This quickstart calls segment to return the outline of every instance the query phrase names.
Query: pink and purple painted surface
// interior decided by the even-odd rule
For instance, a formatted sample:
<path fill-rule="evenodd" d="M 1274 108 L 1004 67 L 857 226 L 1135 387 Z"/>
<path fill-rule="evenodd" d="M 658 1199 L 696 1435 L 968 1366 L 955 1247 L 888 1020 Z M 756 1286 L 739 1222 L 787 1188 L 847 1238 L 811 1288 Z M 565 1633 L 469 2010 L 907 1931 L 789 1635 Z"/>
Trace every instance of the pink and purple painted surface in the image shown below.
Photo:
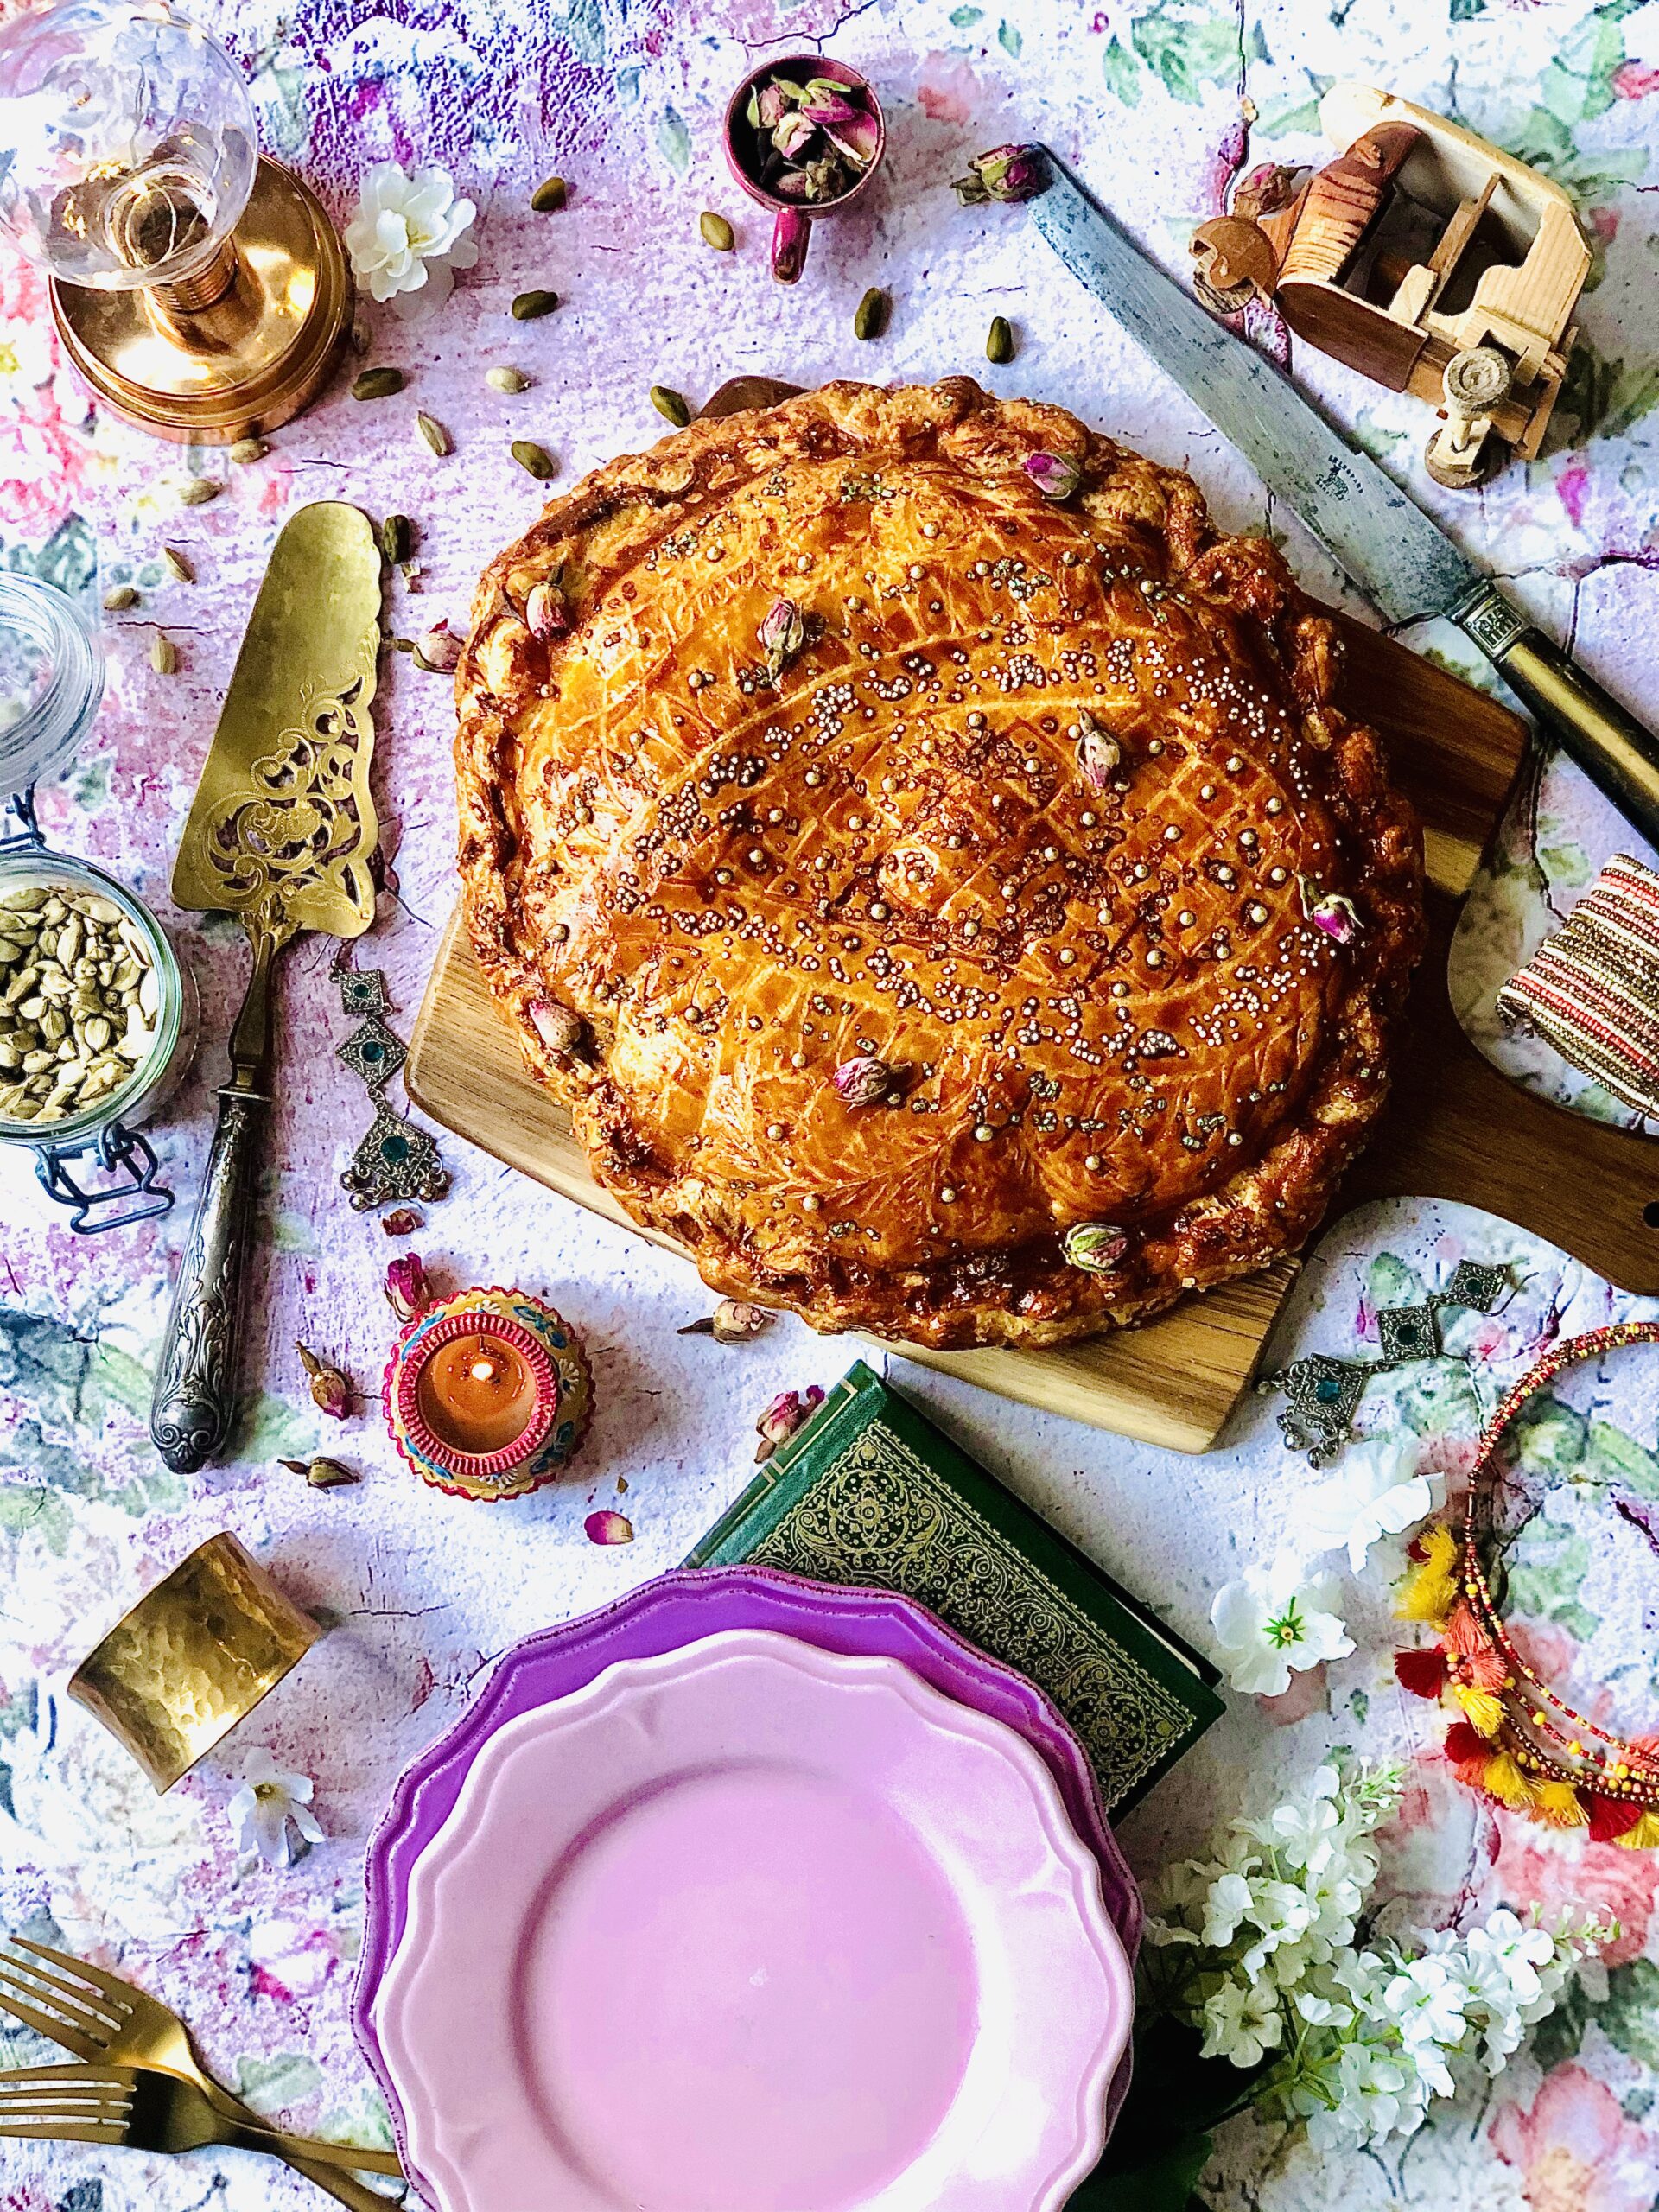
<path fill-rule="evenodd" d="M 560 483 L 659 434 L 652 383 L 700 400 L 732 373 L 981 379 L 1060 402 L 1160 459 L 1188 464 L 1226 524 L 1274 531 L 1311 586 L 1343 598 L 1329 565 L 1211 431 L 1044 255 L 1018 208 L 958 209 L 948 185 L 982 147 L 1048 138 L 1173 269 L 1242 167 L 1318 155 L 1316 97 L 1338 74 L 1384 84 L 1524 153 L 1573 188 L 1598 252 L 1581 342 L 1544 457 L 1464 498 L 1422 483 L 1423 411 L 1256 327 L 1305 383 L 1651 722 L 1659 609 L 1659 383 L 1650 304 L 1659 208 L 1659 6 L 1611 0 L 1428 0 L 1269 9 L 1251 0 L 715 1 L 695 12 L 636 0 L 195 1 L 249 69 L 269 151 L 299 166 L 343 217 L 370 162 L 442 161 L 479 204 L 480 261 L 427 321 L 372 310 L 371 354 L 409 377 L 396 400 L 355 404 L 341 383 L 251 467 L 179 454 L 92 415 L 58 359 L 38 277 L 0 262 L 0 559 L 39 567 L 94 606 L 118 584 L 142 597 L 105 620 L 110 685 L 92 744 L 41 807 L 54 842 L 108 865 L 166 917 L 203 987 L 205 1054 L 156 1135 L 182 1190 L 199 1175 L 245 950 L 235 928 L 170 910 L 169 863 L 272 537 L 294 505 L 325 494 L 414 519 L 423 572 L 387 608 L 399 635 L 463 613 L 482 560 L 533 518 L 540 493 L 508 450 L 530 437 L 557 456 Z M 183 1218 L 89 1246 L 68 1236 L 19 1160 L 0 1169 L 0 1917 L 106 1960 L 178 2002 L 217 2070 L 296 2125 L 391 2133 L 348 2018 L 365 1840 L 407 1762 L 453 1724 L 495 1654 L 674 1565 L 747 1478 L 755 1416 L 775 1391 L 838 1377 L 851 1353 L 786 1322 L 741 1348 L 676 1334 L 709 1303 L 688 1274 L 646 1246 L 446 1142 L 457 1186 L 413 1240 L 447 1288 L 489 1279 L 546 1295 L 584 1336 L 599 1382 L 594 1432 L 568 1477 L 488 1515 L 417 1485 L 365 1409 L 342 1427 L 310 1409 L 291 1349 L 296 1338 L 336 1357 L 371 1394 L 394 1331 L 379 1289 L 390 1247 L 337 1187 L 365 1116 L 323 946 L 301 944 L 283 980 L 281 1096 L 264 1173 L 244 1421 L 227 1463 L 185 1483 L 159 1466 L 143 1433 L 149 1379 Z M 1451 1778 L 1422 1708 L 1397 1694 L 1382 1554 L 1343 1594 L 1357 1651 L 1274 1713 L 1243 1700 L 1124 1826 L 1129 1859 L 1146 1876 L 1338 1744 L 1411 1762 L 1414 1784 L 1387 1866 L 1390 1922 L 1417 1931 L 1501 1901 L 1611 1910 L 1625 1929 L 1605 1967 L 1482 2100 L 1454 2104 L 1408 2147 L 1330 2171 L 1244 2121 L 1227 2129 L 1205 2192 L 1223 2211 L 1648 2212 L 1659 2183 L 1659 1938 L 1650 1857 L 1548 1836 L 1484 1808 Z M 249 1738 L 314 1777 L 327 1842 L 286 1873 L 238 1862 L 225 1818 L 241 1739 L 162 1801 L 60 1689 L 96 1635 L 196 1541 L 231 1527 L 332 1631 L 267 1704 Z M 1216 1454 L 1196 1463 L 1094 1433 L 895 1361 L 894 1378 L 1109 1567 L 1200 1642 L 1215 1587 L 1294 1535 L 1305 1471 L 1254 1403 Z M 1636 1352 L 1554 1396 L 1527 1433 L 1526 1471 L 1543 1498 L 1511 1582 L 1535 1637 L 1633 1725 L 1653 1709 L 1659 1367 Z M 1351 1218 L 1319 1247 L 1281 1351 L 1376 1347 L 1376 1313 L 1440 1287 L 1461 1255 L 1508 1264 L 1519 1289 L 1501 1313 L 1454 1323 L 1455 1362 L 1402 1370 L 1366 1402 L 1455 1469 L 1487 1408 L 1547 1341 L 1631 1308 L 1560 1255 L 1458 1208 L 1396 1206 Z M 720 130 L 731 89 L 766 57 L 823 45 L 878 87 L 889 136 L 876 184 L 817 236 L 798 285 L 772 283 L 764 216 L 730 182 Z M 387 969 L 405 1032 L 453 887 L 448 685 L 395 654 L 377 709 L 377 790 L 392 879 L 364 963 Z M 1629 837 L 1569 772 L 1549 772 L 1471 903 L 1459 952 L 1459 1001 L 1484 1039 L 1495 988 Z M 3 2212 L 188 2212 L 215 2189 L 224 2212 L 315 2204 L 308 2183 L 238 2154 L 166 2163 L 105 2149 L 0 2149 Z M 324 1449 L 364 1471 L 357 1487 L 315 1492 L 276 1462 Z M 873 283 L 894 302 L 886 336 L 859 343 L 851 318 Z M 561 293 L 558 313 L 520 326 L 509 302 L 532 284 Z M 598 1507 L 625 1516 L 635 1541 L 600 1548 L 582 1531 Z M 530 192 L 555 171 L 572 186 L 563 213 L 531 213 Z M 983 349 L 994 314 L 1015 326 L 1016 358 L 993 369 Z M 705 207 L 733 221 L 736 251 L 711 252 L 697 232 Z M 1560 1084 L 1545 1054 L 1494 1046 L 1528 1081 Z M 456 450 L 440 461 L 415 435 L 416 407 L 445 423 Z M 176 488 L 190 471 L 225 479 L 219 498 L 184 510 Z M 508 363 L 535 380 L 515 398 L 484 381 Z M 157 627 L 177 646 L 177 675 L 149 665 Z M 167 543 L 191 560 L 194 586 L 167 580 Z M 7 2063 L 45 2056 L 24 2037 L 0 2035 Z M 1456 639 L 1428 630 L 1411 642 L 1467 661 Z M 1575 1084 L 1584 1111 L 1620 1110 Z"/>

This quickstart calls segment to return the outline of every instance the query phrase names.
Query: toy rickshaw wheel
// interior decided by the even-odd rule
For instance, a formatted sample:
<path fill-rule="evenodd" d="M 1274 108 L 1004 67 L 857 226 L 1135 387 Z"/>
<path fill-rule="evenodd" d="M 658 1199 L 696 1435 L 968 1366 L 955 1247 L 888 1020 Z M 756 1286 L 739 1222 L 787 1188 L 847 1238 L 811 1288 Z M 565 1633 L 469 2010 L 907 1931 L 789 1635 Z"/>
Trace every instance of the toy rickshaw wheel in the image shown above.
<path fill-rule="evenodd" d="M 1445 431 L 1440 429 L 1427 441 L 1423 455 L 1424 467 L 1431 478 L 1442 487 L 1452 490 L 1472 490 L 1485 483 L 1506 459 L 1508 448 L 1491 433 L 1483 440 L 1471 465 L 1449 467 L 1440 457 L 1439 451 Z"/>
<path fill-rule="evenodd" d="M 1255 286 L 1248 282 L 1229 288 L 1218 288 L 1211 283 L 1203 273 L 1195 270 L 1193 278 L 1194 289 L 1201 302 L 1214 314 L 1229 315 L 1238 313 L 1247 306 L 1255 294 Z"/>

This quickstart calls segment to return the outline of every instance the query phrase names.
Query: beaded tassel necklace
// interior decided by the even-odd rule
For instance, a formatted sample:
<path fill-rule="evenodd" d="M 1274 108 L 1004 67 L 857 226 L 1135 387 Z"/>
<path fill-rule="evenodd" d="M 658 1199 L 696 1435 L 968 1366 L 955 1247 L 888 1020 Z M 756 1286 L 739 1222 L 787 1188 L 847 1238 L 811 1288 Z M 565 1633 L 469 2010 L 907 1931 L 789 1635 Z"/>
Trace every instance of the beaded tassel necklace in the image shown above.
<path fill-rule="evenodd" d="M 1400 1651 L 1395 1670 L 1403 1687 L 1420 1697 L 1448 1700 L 1462 1712 L 1446 1735 L 1446 1748 L 1460 1781 L 1553 1827 L 1586 1827 L 1592 1838 L 1639 1847 L 1659 1847 L 1659 1740 L 1622 1738 L 1580 1713 L 1542 1680 L 1518 1651 L 1503 1621 L 1483 1550 L 1492 1534 L 1499 1444 L 1522 1408 L 1567 1367 L 1634 1343 L 1659 1343 L 1659 1322 L 1627 1320 L 1560 1342 L 1507 1392 L 1481 1436 L 1463 1510 L 1431 1526 L 1410 1548 L 1414 1564 L 1401 1586 L 1397 1612 L 1440 1631 L 1438 1645 Z"/>

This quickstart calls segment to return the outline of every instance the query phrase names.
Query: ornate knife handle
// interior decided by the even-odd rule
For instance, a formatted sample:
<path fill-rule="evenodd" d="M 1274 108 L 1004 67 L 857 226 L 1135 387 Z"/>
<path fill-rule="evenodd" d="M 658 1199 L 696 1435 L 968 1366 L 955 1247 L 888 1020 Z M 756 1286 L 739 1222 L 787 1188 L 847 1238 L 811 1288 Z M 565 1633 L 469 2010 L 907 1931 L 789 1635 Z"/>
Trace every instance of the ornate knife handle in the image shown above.
<path fill-rule="evenodd" d="M 1650 844 L 1659 847 L 1659 740 L 1519 612 L 1493 586 L 1488 585 L 1453 617 L 1492 662 L 1517 696 L 1540 716 L 1561 746 Z"/>
<path fill-rule="evenodd" d="M 200 1198 L 175 1289 L 152 1399 L 149 1424 L 151 1438 L 169 1469 L 192 1474 L 221 1451 L 231 1427 L 236 1397 L 243 1264 L 251 1230 L 254 1173 L 268 1096 L 231 1084 L 219 1091 L 219 1109 Z"/>

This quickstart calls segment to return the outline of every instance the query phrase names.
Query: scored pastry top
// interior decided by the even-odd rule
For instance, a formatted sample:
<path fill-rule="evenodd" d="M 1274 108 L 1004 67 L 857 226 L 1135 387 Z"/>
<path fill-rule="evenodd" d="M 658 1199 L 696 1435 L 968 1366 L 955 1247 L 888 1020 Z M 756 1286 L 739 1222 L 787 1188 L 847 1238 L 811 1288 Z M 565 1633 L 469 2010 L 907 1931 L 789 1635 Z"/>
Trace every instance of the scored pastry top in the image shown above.
<path fill-rule="evenodd" d="M 1385 1096 L 1389 1028 L 1422 940 L 1421 836 L 1371 734 L 1332 705 L 1338 641 L 1263 538 L 1217 537 L 1192 482 L 1093 434 L 1069 413 L 950 381 L 888 391 L 847 384 L 683 431 L 591 474 L 486 570 L 457 677 L 461 864 L 474 947 L 532 1064 L 568 1104 L 597 1179 L 644 1224 L 683 1241 L 716 1289 L 930 1345 L 1053 1341 L 1096 1331 L 1267 1262 L 1308 1234 Z"/>

